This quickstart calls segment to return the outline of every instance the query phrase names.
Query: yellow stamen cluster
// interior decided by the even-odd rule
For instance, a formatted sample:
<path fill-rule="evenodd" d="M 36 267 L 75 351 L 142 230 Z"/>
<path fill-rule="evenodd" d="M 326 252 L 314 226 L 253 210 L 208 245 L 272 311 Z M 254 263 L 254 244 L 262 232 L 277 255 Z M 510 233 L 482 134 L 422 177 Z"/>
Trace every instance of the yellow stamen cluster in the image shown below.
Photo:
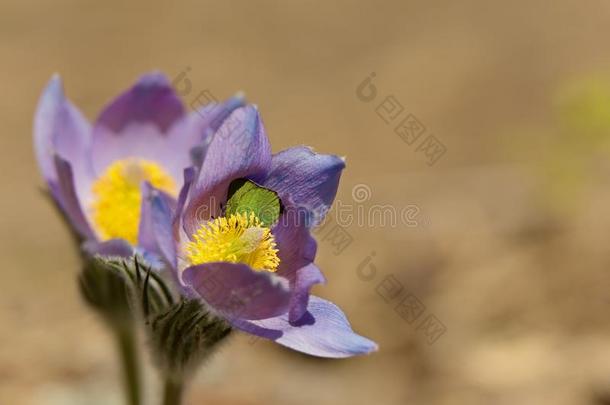
<path fill-rule="evenodd" d="M 90 212 L 94 225 L 102 240 L 114 238 L 122 238 L 135 245 L 137 242 L 142 200 L 141 185 L 143 181 L 147 181 L 155 187 L 172 195 L 176 195 L 176 185 L 172 177 L 167 174 L 157 163 L 142 159 L 129 158 L 121 160 L 114 161 L 94 183 L 92 187 L 92 194 L 93 200 L 90 208 Z"/>
<path fill-rule="evenodd" d="M 277 255 L 276 243 L 270 229 L 262 225 L 258 217 L 253 213 L 236 213 L 227 217 L 217 218 L 199 227 L 192 239 L 186 246 L 186 256 L 189 262 L 193 265 L 220 261 L 246 264 L 256 270 L 262 270 L 272 272 L 276 271 L 280 261 Z"/>

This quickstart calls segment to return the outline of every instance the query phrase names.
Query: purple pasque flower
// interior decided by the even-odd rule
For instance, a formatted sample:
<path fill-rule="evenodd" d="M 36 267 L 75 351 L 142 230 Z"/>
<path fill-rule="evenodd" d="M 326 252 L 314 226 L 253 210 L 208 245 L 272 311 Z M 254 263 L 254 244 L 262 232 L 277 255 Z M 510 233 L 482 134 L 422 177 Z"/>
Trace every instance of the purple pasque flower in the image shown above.
<path fill-rule="evenodd" d="M 174 272 L 174 278 L 185 297 L 199 298 L 238 329 L 271 340 L 295 350 L 316 356 L 338 358 L 369 353 L 378 349 L 374 342 L 354 333 L 343 312 L 333 303 L 309 294 L 312 286 L 326 282 L 324 277 L 314 262 L 317 245 L 310 233 L 310 227 L 327 211 L 335 197 L 341 173 L 345 166 L 344 160 L 338 156 L 317 154 L 307 147 L 295 147 L 273 155 L 257 108 L 249 105 L 234 110 L 211 139 L 200 168 L 185 170 L 183 187 L 175 209 L 163 197 L 163 193 L 149 185 L 145 200 L 148 204 L 143 220 L 150 229 L 154 229 L 151 245 L 162 254 Z M 277 194 L 283 208 L 274 224 L 266 224 L 252 212 L 227 213 L 227 201 L 231 185 L 245 178 Z"/>
<path fill-rule="evenodd" d="M 190 151 L 196 147 L 202 148 L 208 136 L 216 130 L 224 118 L 235 108 L 244 104 L 240 97 L 231 98 L 220 106 L 212 104 L 190 114 L 186 114 L 183 104 L 174 92 L 167 78 L 158 72 L 143 76 L 129 89 L 108 104 L 92 125 L 64 95 L 61 79 L 56 75 L 50 80 L 39 101 L 34 124 L 34 145 L 39 166 L 53 197 L 78 236 L 85 241 L 85 248 L 91 253 L 114 255 L 131 255 L 134 247 L 145 247 L 150 236 L 141 222 L 142 188 L 147 181 L 162 191 L 169 204 L 173 204 L 182 185 L 182 170 L 192 165 Z"/>

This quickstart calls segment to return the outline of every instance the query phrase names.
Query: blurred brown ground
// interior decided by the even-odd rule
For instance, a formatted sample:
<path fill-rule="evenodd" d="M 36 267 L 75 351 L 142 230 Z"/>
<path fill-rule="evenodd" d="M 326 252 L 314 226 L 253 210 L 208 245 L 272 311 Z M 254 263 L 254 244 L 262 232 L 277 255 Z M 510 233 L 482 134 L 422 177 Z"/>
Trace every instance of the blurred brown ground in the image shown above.
<path fill-rule="evenodd" d="M 2 124 L 0 174 L 2 185 L 0 251 L 0 404 L 119 404 L 118 373 L 112 341 L 95 317 L 83 308 L 74 283 L 78 262 L 67 232 L 40 191 L 43 184 L 32 154 L 31 125 L 37 98 L 53 72 L 62 74 L 68 95 L 92 120 L 104 104 L 142 73 L 157 68 L 174 77 L 188 66 L 195 91 L 209 89 L 221 99 L 241 89 L 259 106 L 275 151 L 297 144 L 314 145 L 317 151 L 346 155 L 348 163 L 337 198 L 350 203 L 354 185 L 365 184 L 372 192 L 365 205 L 390 204 L 398 209 L 416 203 L 424 220 L 419 226 L 348 227 L 354 242 L 337 256 L 329 241 L 320 241 L 318 261 L 329 281 L 315 292 L 331 298 L 345 310 L 357 331 L 379 342 L 381 350 L 371 356 L 341 361 L 324 361 L 289 352 L 267 341 L 250 345 L 246 336 L 235 337 L 198 375 L 188 393 L 188 404 L 554 404 L 610 404 L 610 349 L 609 294 L 610 172 L 605 154 L 585 171 L 586 185 L 565 194 L 579 197 L 566 210 L 546 195 L 537 169 L 555 141 L 554 93 L 564 82 L 592 72 L 610 72 L 610 3 L 601 1 L 395 1 L 125 2 L 0 0 L 0 120 Z M 379 100 L 391 93 L 448 147 L 439 163 L 430 168 L 424 155 L 402 141 L 374 112 Z M 408 324 L 393 310 L 399 299 L 387 303 L 376 291 L 378 284 L 391 274 L 447 327 L 446 333 L 430 346 L 417 322 Z M 377 73 L 378 99 L 368 105 L 356 98 L 355 87 L 371 72 Z M 372 281 L 362 281 L 355 270 L 373 250 L 377 273 Z M 152 385 L 149 396 L 154 400 L 159 385 Z"/>

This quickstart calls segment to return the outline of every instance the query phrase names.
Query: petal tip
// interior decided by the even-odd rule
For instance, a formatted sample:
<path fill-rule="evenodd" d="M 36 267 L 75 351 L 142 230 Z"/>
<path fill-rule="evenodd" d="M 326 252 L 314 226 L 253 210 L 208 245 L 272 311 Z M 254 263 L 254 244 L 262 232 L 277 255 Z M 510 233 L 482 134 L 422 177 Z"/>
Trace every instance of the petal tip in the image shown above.
<path fill-rule="evenodd" d="M 246 98 L 245 92 L 241 91 L 239 91 L 232 97 L 243 102 L 245 102 Z"/>
<path fill-rule="evenodd" d="M 62 82 L 62 80 L 60 75 L 58 72 L 54 72 L 52 75 L 50 81 L 49 79 L 49 83 L 53 83 L 58 82 L 60 85 Z"/>
<path fill-rule="evenodd" d="M 365 341 L 363 345 L 363 350 L 357 354 L 368 355 L 379 351 L 379 345 L 375 342 L 369 339 L 362 337 L 363 341 L 364 339 Z"/>
<path fill-rule="evenodd" d="M 157 87 L 165 87 L 170 86 L 170 82 L 168 78 L 165 74 L 158 70 L 154 70 L 144 74 L 139 77 L 136 83 L 136 86 Z"/>
<path fill-rule="evenodd" d="M 154 71 L 140 76 L 130 88 L 108 103 L 98 118 L 96 125 L 110 129 L 113 133 L 121 133 L 130 123 L 148 123 L 157 125 L 162 133 L 166 133 L 173 124 L 184 115 L 184 107 L 181 101 L 175 93 L 168 78 L 163 73 Z"/>
<path fill-rule="evenodd" d="M 58 73 L 54 73 L 51 77 L 46 86 L 43 92 L 43 99 L 51 99 L 55 101 L 62 101 L 64 98 L 63 81 Z"/>

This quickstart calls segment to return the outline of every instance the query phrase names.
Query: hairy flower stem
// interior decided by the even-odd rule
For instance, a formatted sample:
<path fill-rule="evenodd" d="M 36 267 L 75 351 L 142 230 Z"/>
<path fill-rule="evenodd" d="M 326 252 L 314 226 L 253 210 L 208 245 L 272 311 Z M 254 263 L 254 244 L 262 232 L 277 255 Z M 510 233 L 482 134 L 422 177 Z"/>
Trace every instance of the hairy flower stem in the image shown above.
<path fill-rule="evenodd" d="M 183 383 L 182 378 L 171 375 L 168 375 L 165 382 L 163 405 L 180 405 L 182 401 Z"/>
<path fill-rule="evenodd" d="M 129 405 L 140 405 L 141 399 L 141 388 L 139 362 L 135 339 L 136 339 L 134 331 L 131 327 L 123 327 L 116 330 L 117 343 L 122 363 L 126 404 Z"/>

